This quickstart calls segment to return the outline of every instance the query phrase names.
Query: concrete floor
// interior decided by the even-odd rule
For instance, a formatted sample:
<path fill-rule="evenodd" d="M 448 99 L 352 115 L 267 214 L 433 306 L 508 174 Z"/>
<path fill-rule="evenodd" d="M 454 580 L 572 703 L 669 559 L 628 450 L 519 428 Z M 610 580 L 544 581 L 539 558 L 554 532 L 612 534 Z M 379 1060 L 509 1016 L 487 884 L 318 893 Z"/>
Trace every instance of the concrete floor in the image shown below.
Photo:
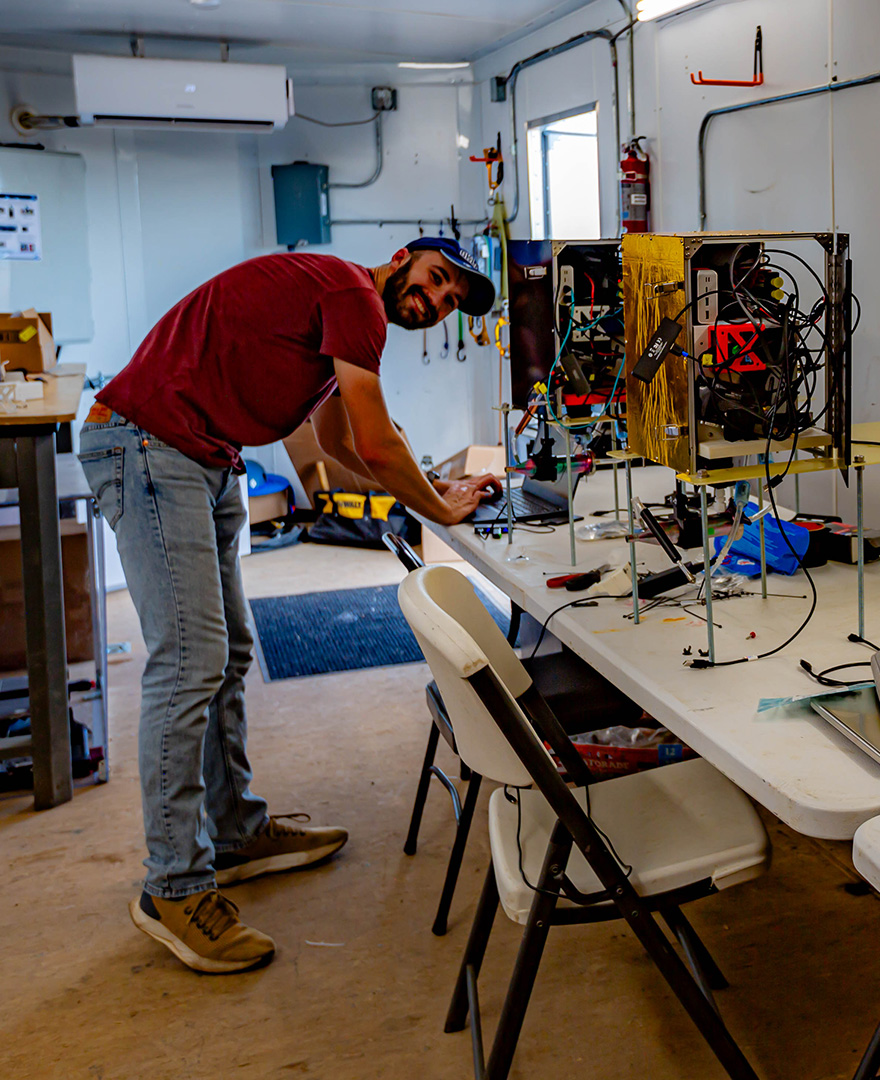
<path fill-rule="evenodd" d="M 72 803 L 37 815 L 27 795 L 0 797 L 0 1077 L 21 1080 L 182 1080 L 308 1077 L 314 1080 L 459 1080 L 470 1075 L 469 1036 L 442 1034 L 443 1017 L 487 860 L 485 828 L 475 827 L 446 939 L 429 932 L 452 832 L 451 806 L 439 786 L 430 794 L 418 856 L 408 859 L 401 849 L 427 729 L 423 664 L 265 684 L 256 668 L 250 678 L 251 755 L 259 789 L 275 812 L 307 809 L 316 821 L 344 823 L 353 833 L 348 847 L 326 867 L 254 881 L 229 891 L 249 922 L 275 937 L 280 951 L 270 968 L 234 977 L 198 976 L 132 926 L 125 906 L 139 888 L 142 841 L 135 738 L 143 647 L 127 593 L 109 597 L 110 639 L 132 641 L 132 661 L 111 667 L 111 783 L 79 789 Z M 848 844 L 817 844 L 768 819 L 775 850 L 773 870 L 761 880 L 690 906 L 687 911 L 733 985 L 718 997 L 727 1023 L 763 1080 L 843 1080 L 851 1076 L 880 1012 L 880 910 L 874 894 L 852 895 Z M 725 1076 L 628 930 L 619 923 L 557 930 L 551 935 L 512 1073 L 513 1080 L 574 1076 L 600 1080 L 710 1080 Z M 397 581 L 403 572 L 390 554 L 303 546 L 245 559 L 246 588 L 251 597 Z M 500 915 L 481 980 L 481 995 L 490 1034 L 521 931 Z"/>

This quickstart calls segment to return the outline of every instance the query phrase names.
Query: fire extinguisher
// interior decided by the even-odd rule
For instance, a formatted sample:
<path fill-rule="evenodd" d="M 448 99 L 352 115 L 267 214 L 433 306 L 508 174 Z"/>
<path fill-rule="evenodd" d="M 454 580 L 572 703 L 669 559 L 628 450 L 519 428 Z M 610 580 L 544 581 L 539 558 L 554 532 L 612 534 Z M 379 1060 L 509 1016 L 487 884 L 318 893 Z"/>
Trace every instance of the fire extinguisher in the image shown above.
<path fill-rule="evenodd" d="M 624 155 L 620 163 L 621 205 L 621 227 L 628 232 L 648 232 L 648 213 L 650 209 L 650 164 L 647 154 L 641 150 L 639 144 L 646 137 L 634 137 L 630 142 L 623 144 L 622 151 Z"/>

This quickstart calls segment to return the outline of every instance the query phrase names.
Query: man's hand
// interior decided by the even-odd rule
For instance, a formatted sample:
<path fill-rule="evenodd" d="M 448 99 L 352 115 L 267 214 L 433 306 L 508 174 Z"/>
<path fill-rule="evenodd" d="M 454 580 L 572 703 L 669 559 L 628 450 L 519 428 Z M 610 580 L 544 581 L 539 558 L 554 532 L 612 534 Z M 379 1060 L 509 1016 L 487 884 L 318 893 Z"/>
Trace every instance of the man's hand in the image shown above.
<path fill-rule="evenodd" d="M 497 496 L 501 491 L 500 481 L 492 475 L 486 474 L 466 479 L 448 482 L 440 480 L 434 481 L 433 486 L 456 516 L 456 520 L 447 524 L 454 524 L 463 520 L 479 506 L 482 502 Z"/>
<path fill-rule="evenodd" d="M 433 482 L 433 487 L 444 499 L 449 488 L 457 487 L 462 489 L 469 488 L 480 492 L 484 499 L 490 499 L 501 493 L 502 487 L 500 479 L 490 474 L 481 474 L 481 475 L 454 481 L 445 481 L 438 479 Z"/>

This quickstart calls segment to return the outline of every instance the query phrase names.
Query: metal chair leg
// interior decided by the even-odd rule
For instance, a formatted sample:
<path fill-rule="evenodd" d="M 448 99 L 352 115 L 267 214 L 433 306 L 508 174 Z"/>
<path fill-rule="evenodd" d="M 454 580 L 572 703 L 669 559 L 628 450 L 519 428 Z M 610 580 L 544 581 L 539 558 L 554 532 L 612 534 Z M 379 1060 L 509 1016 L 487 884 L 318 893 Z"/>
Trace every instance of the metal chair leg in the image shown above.
<path fill-rule="evenodd" d="M 477 981 L 477 975 L 472 965 L 468 965 L 466 972 L 466 982 L 469 1005 L 473 1063 L 475 1080 L 485 1080 L 485 1062 L 481 1020 Z"/>
<path fill-rule="evenodd" d="M 482 778 L 480 774 L 472 773 L 468 786 L 465 800 L 457 823 L 455 839 L 450 855 L 446 875 L 436 916 L 431 931 L 437 936 L 443 936 L 447 931 L 447 921 L 476 804 L 480 789 Z"/>
<path fill-rule="evenodd" d="M 430 729 L 426 751 L 420 775 L 408 833 L 403 850 L 408 855 L 415 855 L 417 848 L 417 842 L 423 810 L 427 797 L 431 774 L 431 767 L 434 761 L 439 738 L 439 730 L 433 722 Z"/>
<path fill-rule="evenodd" d="M 701 960 L 687 931 L 689 928 L 683 927 L 676 917 L 677 908 L 670 911 L 662 910 L 661 915 L 678 941 L 692 975 L 700 990 L 717 1014 L 719 1012 L 709 979 L 700 961 Z"/>
<path fill-rule="evenodd" d="M 878 1025 L 854 1076 L 854 1080 L 876 1080 L 880 1074 L 880 1025 Z"/>
<path fill-rule="evenodd" d="M 473 979 L 479 974 L 498 906 L 499 899 L 494 869 L 490 863 L 465 950 L 447 1016 L 444 1031 L 448 1033 L 460 1031 L 465 1027 L 468 1014 L 467 972 L 469 967 L 473 969 Z"/>
<path fill-rule="evenodd" d="M 547 852 L 525 928 L 484 1074 L 485 1080 L 507 1080 L 516 1047 L 551 924 L 572 843 L 570 836 L 557 824 Z"/>
<path fill-rule="evenodd" d="M 688 956 L 693 955 L 692 966 L 696 965 L 711 990 L 721 990 L 729 988 L 729 982 L 721 971 L 714 958 L 696 932 L 684 913 L 679 907 L 663 911 L 663 916 L 668 925 L 679 941 Z"/>
<path fill-rule="evenodd" d="M 727 1029 L 722 1019 L 695 978 L 681 960 L 655 920 L 643 909 L 634 909 L 632 902 L 624 902 L 620 906 L 624 918 L 700 1032 L 731 1080 L 758 1080 L 758 1076 Z"/>

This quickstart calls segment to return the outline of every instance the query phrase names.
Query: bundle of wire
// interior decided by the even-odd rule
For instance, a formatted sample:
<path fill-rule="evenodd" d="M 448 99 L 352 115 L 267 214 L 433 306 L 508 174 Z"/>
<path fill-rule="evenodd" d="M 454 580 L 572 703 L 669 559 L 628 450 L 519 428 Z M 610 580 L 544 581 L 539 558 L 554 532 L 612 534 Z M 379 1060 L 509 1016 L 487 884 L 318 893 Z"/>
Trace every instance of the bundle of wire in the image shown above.
<path fill-rule="evenodd" d="M 822 418 L 834 398 L 833 385 L 826 388 L 826 404 L 817 415 L 811 415 L 810 406 L 821 364 L 812 354 L 825 351 L 825 335 L 817 326 L 827 307 L 828 297 L 823 284 L 809 264 L 792 252 L 765 250 L 737 281 L 733 274 L 737 257 L 746 245 L 740 245 L 729 259 L 734 296 L 745 295 L 746 301 L 740 305 L 758 338 L 763 333 L 752 317 L 755 312 L 771 318 L 781 315 L 782 341 L 774 370 L 777 376 L 773 394 L 761 416 L 764 422 L 765 451 L 763 455 L 765 488 L 782 538 L 804 573 L 810 588 L 810 608 L 798 628 L 780 644 L 759 654 L 726 661 L 694 660 L 690 666 L 699 668 L 729 666 L 765 658 L 778 653 L 797 638 L 810 622 L 817 607 L 818 595 L 812 576 L 783 528 L 774 490 L 785 478 L 797 454 L 799 433 Z M 771 254 L 787 255 L 805 266 L 818 284 L 822 295 L 806 317 L 799 313 L 797 283 L 775 314 L 766 301 L 758 300 L 742 287 L 742 283 L 760 263 L 763 269 L 778 270 L 792 280 L 791 275 L 770 263 L 767 257 Z M 784 470 L 775 475 L 771 474 L 772 441 L 791 437 L 792 444 Z M 819 333 L 822 343 L 818 349 L 811 349 L 806 342 L 814 329 Z M 785 403 L 787 423 L 779 423 L 779 410 Z M 804 392 L 805 401 L 799 403 L 796 396 Z M 852 634 L 850 640 L 864 640 Z M 851 332 L 855 330 L 859 320 L 858 316 Z M 858 299 L 852 297 L 860 312 Z M 749 304 L 756 305 L 750 314 Z"/>
<path fill-rule="evenodd" d="M 558 386 L 554 387 L 554 376 L 561 377 L 564 383 L 564 376 L 560 371 L 560 361 L 574 329 L 585 332 L 595 329 L 607 320 L 619 319 L 623 311 L 622 307 L 614 311 L 605 312 L 585 323 L 576 323 L 574 317 L 574 309 L 572 305 L 569 309 L 569 318 L 568 325 L 547 378 L 547 396 L 548 408 L 553 419 L 560 422 L 553 406 L 553 400 Z M 605 414 L 609 406 L 618 399 L 618 387 L 625 369 L 624 355 L 622 350 L 620 353 L 608 354 L 618 360 L 618 369 L 606 399 L 599 408 L 599 414 Z M 596 421 L 585 418 L 581 424 L 570 424 L 572 428 L 587 428 L 593 425 Z M 605 392 L 597 389 L 596 394 Z"/>
<path fill-rule="evenodd" d="M 809 264 L 793 252 L 764 249 L 753 255 L 754 244 L 739 244 L 728 260 L 729 285 L 718 288 L 717 316 L 714 323 L 714 347 L 699 356 L 698 392 L 702 391 L 703 420 L 720 422 L 728 439 L 761 438 L 782 441 L 793 437 L 819 422 L 833 397 L 829 386 L 825 406 L 817 413 L 812 412 L 818 377 L 824 366 L 822 357 L 826 347 L 824 320 L 829 304 L 825 286 Z M 808 311 L 801 310 L 801 297 L 797 280 L 788 269 L 772 261 L 771 255 L 790 256 L 805 267 L 818 285 L 820 296 Z M 746 327 L 748 340 L 737 346 L 727 340 L 726 356 L 721 345 L 719 327 Z M 773 279 L 789 287 L 766 288 Z M 703 293 L 692 304 L 711 294 Z"/>

